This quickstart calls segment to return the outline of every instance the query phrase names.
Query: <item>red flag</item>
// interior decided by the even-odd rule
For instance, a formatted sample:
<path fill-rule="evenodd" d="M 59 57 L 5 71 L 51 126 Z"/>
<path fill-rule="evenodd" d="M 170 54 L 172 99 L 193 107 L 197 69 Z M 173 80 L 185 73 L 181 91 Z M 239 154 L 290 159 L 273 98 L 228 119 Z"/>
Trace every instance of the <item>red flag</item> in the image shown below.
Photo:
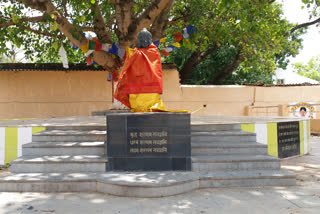
<path fill-rule="evenodd" d="M 96 42 L 95 49 L 95 51 L 101 51 L 102 49 L 102 43 L 98 42 Z"/>
<path fill-rule="evenodd" d="M 177 32 L 179 33 L 174 34 L 174 38 L 176 42 L 178 42 L 182 40 L 183 38 L 182 34 L 180 33 L 182 32 Z"/>
<path fill-rule="evenodd" d="M 88 65 L 92 65 L 93 61 L 91 56 L 90 57 L 90 54 L 86 60 Z"/>
<path fill-rule="evenodd" d="M 161 50 L 161 51 L 164 56 L 169 56 L 171 54 L 168 52 L 164 49 Z"/>

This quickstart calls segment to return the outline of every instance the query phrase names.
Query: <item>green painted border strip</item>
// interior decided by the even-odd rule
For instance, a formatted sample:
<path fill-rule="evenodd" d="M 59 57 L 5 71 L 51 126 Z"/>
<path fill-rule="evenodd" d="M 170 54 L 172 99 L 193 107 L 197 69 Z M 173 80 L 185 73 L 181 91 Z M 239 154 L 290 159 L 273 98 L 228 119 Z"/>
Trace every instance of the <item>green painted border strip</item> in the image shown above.
<path fill-rule="evenodd" d="M 306 153 L 310 153 L 310 141 L 309 143 L 310 137 L 310 120 L 308 120 L 307 123 L 307 131 L 306 129 L 307 133 L 307 148 L 308 152 Z"/>
<path fill-rule="evenodd" d="M 275 157 L 278 157 L 278 144 L 277 127 L 277 123 L 267 123 L 267 134 L 268 150 L 268 154 Z"/>
<path fill-rule="evenodd" d="M 17 158 L 18 148 L 18 128 L 16 127 L 6 127 L 5 130 L 5 159 L 4 163 L 6 164 L 9 163 L 16 158 Z"/>
<path fill-rule="evenodd" d="M 18 154 L 18 131 L 19 127 L 5 127 L 5 149 L 4 153 L 5 157 L 4 162 L 5 164 L 9 163 L 13 160 L 17 158 Z M 45 127 L 29 127 L 32 128 L 32 134 L 40 132 L 45 130 Z"/>
<path fill-rule="evenodd" d="M 32 134 L 37 133 L 43 131 L 45 131 L 45 127 L 32 127 Z"/>
<path fill-rule="evenodd" d="M 241 124 L 241 128 L 243 131 L 252 132 L 250 133 L 255 133 L 255 124 Z"/>
<path fill-rule="evenodd" d="M 303 121 L 299 121 L 299 125 L 300 141 L 300 155 L 303 156 L 304 154 L 304 128 Z"/>

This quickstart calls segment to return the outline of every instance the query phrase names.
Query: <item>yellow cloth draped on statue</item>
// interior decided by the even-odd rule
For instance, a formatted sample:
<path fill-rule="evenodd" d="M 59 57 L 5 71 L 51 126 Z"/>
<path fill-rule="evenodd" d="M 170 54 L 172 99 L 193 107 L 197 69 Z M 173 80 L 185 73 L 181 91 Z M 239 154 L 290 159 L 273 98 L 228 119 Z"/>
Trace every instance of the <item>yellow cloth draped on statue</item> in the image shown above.
<path fill-rule="evenodd" d="M 166 109 L 164 104 L 162 100 L 161 99 L 160 94 L 155 93 L 151 93 L 149 94 L 130 94 L 129 96 L 129 100 L 132 112 L 180 112 L 187 113 L 190 111 L 186 110 L 179 110 L 175 111 Z"/>

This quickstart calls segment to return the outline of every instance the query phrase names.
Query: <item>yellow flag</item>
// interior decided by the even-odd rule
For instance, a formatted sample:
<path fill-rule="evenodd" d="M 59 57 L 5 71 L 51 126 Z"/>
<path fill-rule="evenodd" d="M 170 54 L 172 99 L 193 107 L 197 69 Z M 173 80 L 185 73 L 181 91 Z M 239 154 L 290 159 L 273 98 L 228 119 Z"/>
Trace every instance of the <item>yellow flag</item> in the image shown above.
<path fill-rule="evenodd" d="M 81 50 L 85 53 L 87 53 L 89 49 L 89 39 L 86 44 L 80 47 Z"/>
<path fill-rule="evenodd" d="M 172 45 L 178 48 L 182 47 L 181 46 L 180 43 L 176 42 L 177 43 L 173 43 Z"/>
<path fill-rule="evenodd" d="M 165 38 L 160 39 L 160 43 L 166 42 L 167 37 L 163 37 Z"/>

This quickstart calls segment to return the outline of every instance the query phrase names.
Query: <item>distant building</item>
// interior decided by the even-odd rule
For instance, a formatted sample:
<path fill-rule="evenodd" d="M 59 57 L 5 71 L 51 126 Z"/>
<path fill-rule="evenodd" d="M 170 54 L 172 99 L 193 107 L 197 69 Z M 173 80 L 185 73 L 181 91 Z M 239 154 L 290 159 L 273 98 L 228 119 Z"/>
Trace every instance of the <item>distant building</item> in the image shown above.
<path fill-rule="evenodd" d="M 319 82 L 315 80 L 302 76 L 292 71 L 280 69 L 279 69 L 275 71 L 275 76 L 273 76 L 274 84 L 299 84 L 306 83 L 315 84 L 319 84 Z"/>

